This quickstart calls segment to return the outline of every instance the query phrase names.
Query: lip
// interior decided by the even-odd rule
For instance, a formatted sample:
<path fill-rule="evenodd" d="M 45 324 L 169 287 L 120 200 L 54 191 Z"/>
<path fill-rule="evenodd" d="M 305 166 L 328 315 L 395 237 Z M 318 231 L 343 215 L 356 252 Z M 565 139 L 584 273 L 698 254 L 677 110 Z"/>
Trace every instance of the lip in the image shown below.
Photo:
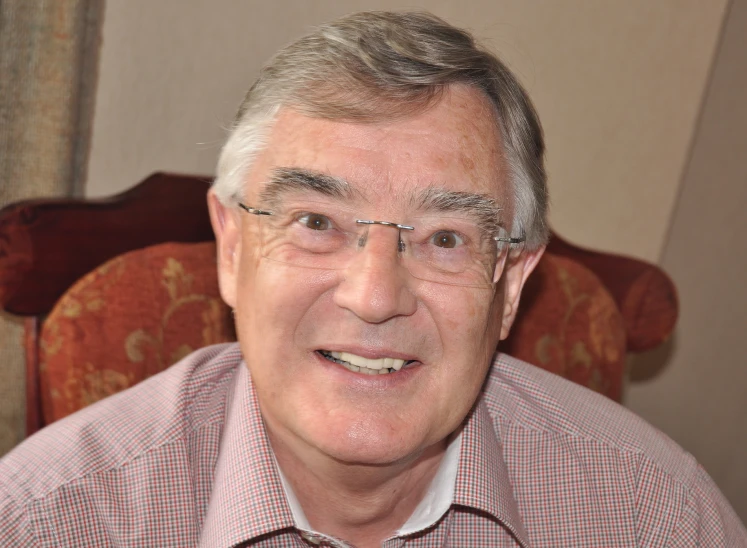
<path fill-rule="evenodd" d="M 369 359 L 393 358 L 408 361 L 420 362 L 420 360 L 416 355 L 401 352 L 385 348 L 365 348 L 360 346 L 340 345 L 333 344 L 327 347 L 316 348 L 315 352 L 323 351 L 334 352 L 344 352 L 357 355 Z"/>
<path fill-rule="evenodd" d="M 368 375 L 352 371 L 338 364 L 327 359 L 318 351 L 314 351 L 313 354 L 318 364 L 325 369 L 325 372 L 342 384 L 361 389 L 393 389 L 407 384 L 409 380 L 418 375 L 422 368 L 422 364 L 418 361 L 395 372 L 383 375 Z"/>

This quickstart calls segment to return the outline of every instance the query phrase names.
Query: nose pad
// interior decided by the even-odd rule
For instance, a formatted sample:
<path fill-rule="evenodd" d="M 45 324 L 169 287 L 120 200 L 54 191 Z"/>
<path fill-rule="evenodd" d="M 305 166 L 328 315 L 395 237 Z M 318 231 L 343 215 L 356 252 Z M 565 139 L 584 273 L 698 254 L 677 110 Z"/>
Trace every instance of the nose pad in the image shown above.
<path fill-rule="evenodd" d="M 405 251 L 407 247 L 402 237 L 402 229 L 397 225 L 387 223 L 386 226 L 397 229 L 397 242 L 396 247 L 397 251 L 401 253 Z M 367 225 L 364 230 L 358 237 L 357 246 L 359 250 L 366 246 L 368 240 L 368 236 L 371 226 Z"/>
<path fill-rule="evenodd" d="M 357 224 L 365 225 L 365 229 L 358 240 L 358 248 L 365 246 L 368 237 L 368 233 L 372 225 L 379 225 L 397 229 L 397 237 L 398 235 L 397 248 L 398 252 L 404 252 L 406 249 L 406 245 L 402 238 L 402 230 L 410 231 L 414 230 L 414 226 L 405 225 L 387 221 L 361 220 L 356 220 Z"/>
<path fill-rule="evenodd" d="M 357 255 L 365 255 L 362 266 L 367 269 L 378 269 L 382 267 L 381 262 L 386 257 L 392 257 L 398 262 L 400 252 L 404 251 L 405 247 L 397 227 L 388 223 L 384 226 L 376 226 L 372 224 L 368 225 L 358 237 L 357 244 Z M 359 269 L 361 266 L 361 262 L 357 261 Z M 396 242 L 393 240 L 396 234 Z"/>

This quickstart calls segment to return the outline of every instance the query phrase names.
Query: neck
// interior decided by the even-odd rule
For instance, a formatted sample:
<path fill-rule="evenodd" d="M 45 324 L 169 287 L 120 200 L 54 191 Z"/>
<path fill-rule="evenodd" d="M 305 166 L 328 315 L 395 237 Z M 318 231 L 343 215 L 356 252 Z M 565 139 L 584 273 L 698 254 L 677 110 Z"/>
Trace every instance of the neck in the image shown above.
<path fill-rule="evenodd" d="M 448 442 L 445 440 L 406 460 L 384 465 L 351 464 L 336 460 L 314 449 L 305 447 L 300 443 L 289 443 L 281 436 L 277 436 L 267 431 L 279 465 L 298 500 L 312 528 L 317 531 L 347 541 L 358 547 L 379 546 L 406 522 L 424 496 L 440 465 Z"/>

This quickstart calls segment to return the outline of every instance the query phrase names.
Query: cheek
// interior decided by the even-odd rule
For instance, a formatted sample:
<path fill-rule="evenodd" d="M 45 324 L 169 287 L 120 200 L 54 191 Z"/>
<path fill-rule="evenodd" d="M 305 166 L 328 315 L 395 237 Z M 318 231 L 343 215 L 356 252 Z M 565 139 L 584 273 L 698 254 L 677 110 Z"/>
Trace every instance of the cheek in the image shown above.
<path fill-rule="evenodd" d="M 243 340 L 254 340 L 254 352 L 265 350 L 276 356 L 288 350 L 290 341 L 298 334 L 298 330 L 306 315 L 314 313 L 315 303 L 321 299 L 332 282 L 333 272 L 315 271 L 313 275 L 306 269 L 284 265 L 261 258 L 257 259 L 251 258 L 246 265 L 242 264 L 243 273 L 239 282 L 237 310 L 238 324 L 237 328 Z"/>
<path fill-rule="evenodd" d="M 502 318 L 502 287 L 496 286 L 495 290 L 460 288 L 433 285 L 423 290 L 423 296 L 440 332 L 441 339 L 451 351 L 465 352 L 465 348 L 478 349 L 497 338 Z"/>

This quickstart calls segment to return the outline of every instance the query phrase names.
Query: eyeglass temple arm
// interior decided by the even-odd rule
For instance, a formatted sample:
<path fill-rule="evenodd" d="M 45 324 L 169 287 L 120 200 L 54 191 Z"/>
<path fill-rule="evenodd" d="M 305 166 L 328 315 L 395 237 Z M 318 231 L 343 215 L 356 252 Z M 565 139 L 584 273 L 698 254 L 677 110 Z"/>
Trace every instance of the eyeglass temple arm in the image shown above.
<path fill-rule="evenodd" d="M 495 241 L 503 242 L 511 244 L 515 244 L 522 243 L 527 239 L 523 236 L 521 237 L 507 237 L 509 238 L 494 237 Z"/>
<path fill-rule="evenodd" d="M 262 210 L 251 207 L 240 202 L 239 201 L 238 206 L 243 209 L 249 213 L 256 215 L 273 215 L 273 213 L 269 211 Z"/>

